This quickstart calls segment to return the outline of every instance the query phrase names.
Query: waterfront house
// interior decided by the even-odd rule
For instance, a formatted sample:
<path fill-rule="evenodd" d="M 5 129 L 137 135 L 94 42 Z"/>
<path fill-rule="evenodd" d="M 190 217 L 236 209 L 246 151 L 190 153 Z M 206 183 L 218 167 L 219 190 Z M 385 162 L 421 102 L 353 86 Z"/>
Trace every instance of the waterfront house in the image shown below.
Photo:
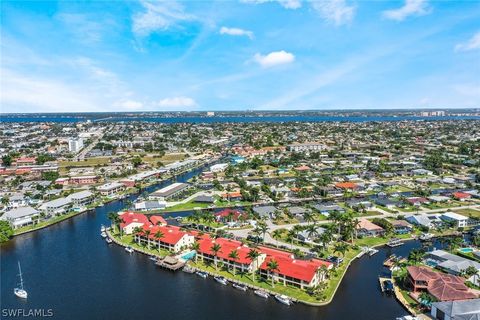
<path fill-rule="evenodd" d="M 462 300 L 450 301 L 436 302 L 432 303 L 430 315 L 434 318 L 432 319 L 441 320 L 480 320 L 480 299 L 470 299 L 468 300 Z"/>
<path fill-rule="evenodd" d="M 254 209 L 252 210 L 262 218 L 273 219 L 277 216 L 276 215 L 277 209 L 273 206 L 260 206 L 252 208 Z"/>
<path fill-rule="evenodd" d="M 143 227 L 145 225 L 150 225 L 150 222 L 147 217 L 143 214 L 136 213 L 128 211 L 127 212 L 119 213 L 121 217 L 122 221 L 120 224 L 120 228 L 122 229 L 124 234 L 132 234 L 135 228 Z"/>
<path fill-rule="evenodd" d="M 296 259 L 291 253 L 270 248 L 262 247 L 259 250 L 267 256 L 260 267 L 260 275 L 266 279 L 270 279 L 273 277 L 274 280 L 283 284 L 298 287 L 302 289 L 316 287 L 321 281 L 325 280 L 326 274 L 321 269 L 329 270 L 333 268 L 333 263 L 318 259 Z M 268 271 L 268 263 L 272 260 L 276 261 L 278 265 L 278 269 L 273 271 Z"/>
<path fill-rule="evenodd" d="M 179 196 L 182 193 L 187 190 L 190 186 L 189 184 L 185 183 L 179 183 L 177 182 L 155 191 L 149 195 L 149 198 L 153 199 L 157 199 L 164 200 Z"/>
<path fill-rule="evenodd" d="M 97 187 L 97 191 L 103 196 L 111 197 L 116 195 L 125 190 L 125 185 L 121 183 L 117 182 L 110 182 L 112 183 L 107 183 Z"/>
<path fill-rule="evenodd" d="M 434 225 L 428 215 L 424 214 L 419 214 L 421 215 L 410 215 L 405 217 L 406 220 L 411 223 L 418 226 L 422 226 L 429 229 L 430 228 Z"/>
<path fill-rule="evenodd" d="M 429 293 L 439 301 L 447 301 L 471 299 L 477 298 L 477 295 L 470 290 L 464 283 L 465 279 L 457 276 L 434 271 L 430 268 L 422 266 L 407 266 L 408 278 L 408 282 L 413 291 L 414 294 L 424 291 Z"/>
<path fill-rule="evenodd" d="M 216 173 L 225 171 L 229 165 L 228 163 L 221 163 L 213 165 L 212 165 L 209 170 L 211 172 Z"/>
<path fill-rule="evenodd" d="M 74 208 L 80 208 L 85 207 L 89 205 L 93 202 L 94 198 L 94 194 L 91 192 L 87 190 L 84 191 L 82 191 L 74 193 L 68 196 L 67 198 L 71 200 L 73 209 Z"/>
<path fill-rule="evenodd" d="M 439 269 L 454 275 L 459 275 L 469 267 L 471 266 L 480 271 L 480 263 L 457 255 L 452 254 L 443 250 L 435 250 L 430 252 L 427 252 L 424 258 L 429 264 L 434 265 Z"/>
<path fill-rule="evenodd" d="M 440 219 L 441 219 L 450 223 L 453 223 L 454 227 L 458 228 L 461 227 L 467 227 L 469 224 L 469 218 L 459 214 L 452 212 L 447 212 L 440 215 Z"/>
<path fill-rule="evenodd" d="M 136 211 L 148 211 L 161 210 L 165 209 L 167 204 L 165 201 L 159 200 L 146 200 L 148 201 L 144 201 L 136 202 L 134 206 Z"/>
<path fill-rule="evenodd" d="M 391 222 L 394 228 L 396 234 L 406 234 L 412 232 L 413 228 L 411 224 L 404 220 L 393 220 Z"/>
<path fill-rule="evenodd" d="M 366 219 L 359 219 L 359 223 L 356 227 L 358 236 L 372 236 L 374 237 L 383 235 L 385 231 L 383 228 L 377 225 Z"/>
<path fill-rule="evenodd" d="M 179 226 L 162 226 L 148 225 L 146 223 L 143 227 L 143 231 L 135 235 L 135 241 L 140 244 L 141 243 L 152 246 L 169 251 L 176 253 L 189 248 L 193 244 L 195 240 L 193 236 L 186 232 L 181 230 Z M 157 232 L 161 234 L 162 236 L 158 238 L 156 236 Z M 147 237 L 147 229 L 150 232 Z"/>
<path fill-rule="evenodd" d="M 194 200 L 194 202 L 199 203 L 208 203 L 213 204 L 215 202 L 215 198 L 213 196 L 203 195 L 198 195 Z"/>
<path fill-rule="evenodd" d="M 39 211 L 29 206 L 21 207 L 13 209 L 4 213 L 0 218 L 1 220 L 5 220 L 10 223 L 13 229 L 15 229 L 36 223 L 39 219 L 40 213 Z"/>
<path fill-rule="evenodd" d="M 213 239 L 208 236 L 206 236 L 198 241 L 199 243 L 198 258 L 202 261 L 210 263 L 221 263 L 226 267 L 230 269 L 235 268 L 239 272 L 251 272 L 256 270 L 263 262 L 266 256 L 267 255 L 260 251 L 260 256 L 254 261 L 249 258 L 248 253 L 253 249 L 243 244 L 239 241 L 222 238 Z M 220 250 L 215 254 L 211 250 L 213 245 L 216 244 L 220 245 Z M 238 259 L 233 259 L 230 255 L 230 253 L 235 250 L 238 255 Z"/>
<path fill-rule="evenodd" d="M 246 217 L 243 211 L 236 209 L 234 209 L 226 208 L 214 214 L 216 220 L 219 222 L 225 223 L 230 222 L 234 222 L 238 221 L 242 217 Z"/>
<path fill-rule="evenodd" d="M 413 206 L 419 207 L 420 206 L 423 204 L 427 204 L 431 203 L 428 200 L 428 199 L 421 197 L 410 197 L 405 200 L 407 203 Z"/>
<path fill-rule="evenodd" d="M 71 199 L 67 197 L 68 198 L 60 198 L 44 203 L 40 206 L 40 210 L 44 211 L 46 215 L 50 216 L 55 215 L 61 214 L 66 212 L 70 209 L 72 205 L 72 201 Z"/>

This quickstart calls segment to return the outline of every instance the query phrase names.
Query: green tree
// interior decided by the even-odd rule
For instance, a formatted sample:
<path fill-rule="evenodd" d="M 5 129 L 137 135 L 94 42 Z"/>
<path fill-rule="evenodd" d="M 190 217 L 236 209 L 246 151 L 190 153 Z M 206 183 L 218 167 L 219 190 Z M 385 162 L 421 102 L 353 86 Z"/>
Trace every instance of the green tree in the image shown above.
<path fill-rule="evenodd" d="M 247 258 L 249 259 L 253 262 L 252 269 L 252 279 L 254 283 L 255 281 L 255 274 L 257 266 L 258 261 L 257 260 L 260 255 L 260 252 L 254 249 L 251 249 L 247 254 Z"/>
<path fill-rule="evenodd" d="M 216 271 L 218 269 L 217 262 L 218 264 L 217 259 L 218 253 L 221 252 L 221 245 L 220 245 L 216 243 L 215 244 L 214 243 L 210 249 L 214 257 L 214 262 Z"/>
<path fill-rule="evenodd" d="M 10 224 L 6 221 L 2 220 L 1 222 L 0 220 L 0 243 L 6 242 L 7 241 L 12 237 L 14 233 L 12 228 Z"/>
<path fill-rule="evenodd" d="M 273 259 L 271 259 L 267 264 L 267 269 L 270 274 L 272 283 L 272 287 L 274 287 L 274 277 L 273 273 L 277 271 L 278 271 L 279 266 L 277 261 Z"/>
<path fill-rule="evenodd" d="M 236 274 L 236 262 L 239 258 L 239 255 L 237 250 L 235 249 L 229 253 L 228 257 L 233 260 L 233 271 L 234 277 Z"/>

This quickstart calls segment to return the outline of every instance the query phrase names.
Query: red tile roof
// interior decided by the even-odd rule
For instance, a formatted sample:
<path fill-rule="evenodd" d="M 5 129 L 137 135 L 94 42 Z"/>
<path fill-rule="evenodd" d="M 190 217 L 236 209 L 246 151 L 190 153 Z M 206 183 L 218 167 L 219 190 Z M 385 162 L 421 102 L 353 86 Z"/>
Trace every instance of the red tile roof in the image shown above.
<path fill-rule="evenodd" d="M 464 199 L 471 198 L 471 194 L 462 192 L 457 192 L 453 193 L 453 196 L 458 199 Z"/>
<path fill-rule="evenodd" d="M 338 182 L 340 183 L 336 183 L 335 185 L 337 188 L 346 189 L 355 189 L 359 186 L 355 183 L 351 182 Z"/>
<path fill-rule="evenodd" d="M 216 213 L 215 212 L 215 216 L 217 219 L 224 218 L 229 218 L 230 215 L 232 215 L 232 219 L 234 220 L 238 220 L 241 215 L 243 215 L 243 212 L 239 210 L 227 208 Z"/>
<path fill-rule="evenodd" d="M 145 215 L 128 211 L 119 216 L 121 217 L 123 221 L 120 225 L 122 229 L 134 222 L 139 223 L 150 225 L 150 221 L 148 219 Z"/>
<path fill-rule="evenodd" d="M 218 244 L 221 246 L 221 250 L 217 253 L 217 257 L 221 259 L 227 260 L 233 262 L 233 259 L 228 256 L 233 250 L 237 250 L 239 258 L 234 262 L 248 265 L 253 261 L 247 257 L 249 251 L 253 248 L 243 245 L 241 242 L 234 240 L 222 238 L 213 239 L 209 237 L 205 237 L 199 241 L 199 252 L 209 255 L 213 255 L 211 249 L 214 244 Z"/>
<path fill-rule="evenodd" d="M 427 291 L 439 301 L 446 301 L 470 299 L 477 298 L 477 295 L 470 290 L 464 283 L 465 279 L 456 276 L 434 271 L 430 268 L 425 267 L 409 266 L 407 270 L 411 278 L 416 281 L 423 281 L 427 282 Z"/>
<path fill-rule="evenodd" d="M 308 282 L 311 282 L 318 269 L 324 266 L 328 268 L 332 268 L 332 263 L 318 259 L 302 260 L 294 259 L 290 253 L 269 248 L 261 247 L 260 251 L 268 255 L 260 267 L 263 270 L 267 270 L 269 261 L 274 260 L 278 263 L 278 270 L 274 272 L 283 275 Z"/>
<path fill-rule="evenodd" d="M 174 245 L 180 241 L 184 236 L 189 233 L 180 230 L 180 227 L 174 226 L 162 226 L 144 225 L 143 230 L 150 230 L 149 238 L 153 240 L 158 241 L 169 244 Z M 164 235 L 160 239 L 156 239 L 155 234 L 159 231 Z"/>
<path fill-rule="evenodd" d="M 151 215 L 150 220 L 153 225 L 167 225 L 167 223 L 165 219 L 163 217 L 159 216 L 152 216 Z"/>

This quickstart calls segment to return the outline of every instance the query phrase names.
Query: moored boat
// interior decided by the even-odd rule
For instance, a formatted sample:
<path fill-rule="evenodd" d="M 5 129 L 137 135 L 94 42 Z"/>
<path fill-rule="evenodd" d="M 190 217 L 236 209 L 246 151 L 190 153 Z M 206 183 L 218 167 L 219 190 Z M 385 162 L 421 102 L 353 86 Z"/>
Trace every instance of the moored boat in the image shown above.
<path fill-rule="evenodd" d="M 129 253 L 133 253 L 134 251 L 132 247 L 125 247 L 125 251 L 127 251 Z"/>
<path fill-rule="evenodd" d="M 275 295 L 275 299 L 280 302 L 286 305 L 290 305 L 292 304 L 292 300 L 286 296 L 284 295 Z"/>
<path fill-rule="evenodd" d="M 266 299 L 269 298 L 270 294 L 269 296 L 269 293 L 263 290 L 255 290 L 254 293 L 259 296 Z"/>
<path fill-rule="evenodd" d="M 215 276 L 214 279 L 216 281 L 219 283 L 224 284 L 222 285 L 227 285 L 228 283 L 228 281 L 223 277 L 219 276 Z"/>
<path fill-rule="evenodd" d="M 105 232 L 106 231 L 106 227 L 103 225 L 101 225 L 100 231 L 103 232 Z"/>
<path fill-rule="evenodd" d="M 237 289 L 239 290 L 246 291 L 247 291 L 247 287 L 244 285 L 239 284 L 235 283 L 233 283 L 232 286 Z"/>
<path fill-rule="evenodd" d="M 111 244 L 113 242 L 112 239 L 108 238 L 107 237 L 105 241 L 109 244 Z"/>
<path fill-rule="evenodd" d="M 200 271 L 197 271 L 196 274 L 201 277 L 203 278 L 207 278 L 208 276 L 208 274 L 204 272 Z"/>
<path fill-rule="evenodd" d="M 20 278 L 20 285 L 18 288 L 14 288 L 14 293 L 17 297 L 25 299 L 27 299 L 28 295 L 27 291 L 24 288 L 23 283 L 23 279 L 20 264 L 20 262 L 18 262 L 19 273 L 18 275 Z"/>
<path fill-rule="evenodd" d="M 400 246 L 404 244 L 400 239 L 396 238 L 392 238 L 387 244 L 387 246 L 391 247 L 395 247 Z"/>
<path fill-rule="evenodd" d="M 106 238 L 107 236 L 106 232 L 101 232 L 101 236 L 102 238 Z"/>
<path fill-rule="evenodd" d="M 422 233 L 419 237 L 420 240 L 423 241 L 427 241 L 431 240 L 434 236 L 433 234 L 427 233 Z"/>

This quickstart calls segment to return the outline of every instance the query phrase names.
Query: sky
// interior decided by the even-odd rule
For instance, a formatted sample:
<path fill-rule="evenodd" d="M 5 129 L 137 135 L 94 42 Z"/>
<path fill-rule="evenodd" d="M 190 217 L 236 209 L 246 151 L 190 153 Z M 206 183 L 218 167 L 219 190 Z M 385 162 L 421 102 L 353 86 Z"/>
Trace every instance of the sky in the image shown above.
<path fill-rule="evenodd" d="M 1 1 L 0 30 L 0 112 L 62 112 L 259 110 L 446 108 L 480 107 L 480 1 L 440 1 L 418 0 L 384 1 L 337 0 L 321 1 L 281 0 L 196 1 L 66 1 L 52 2 L 30 1 Z"/>

